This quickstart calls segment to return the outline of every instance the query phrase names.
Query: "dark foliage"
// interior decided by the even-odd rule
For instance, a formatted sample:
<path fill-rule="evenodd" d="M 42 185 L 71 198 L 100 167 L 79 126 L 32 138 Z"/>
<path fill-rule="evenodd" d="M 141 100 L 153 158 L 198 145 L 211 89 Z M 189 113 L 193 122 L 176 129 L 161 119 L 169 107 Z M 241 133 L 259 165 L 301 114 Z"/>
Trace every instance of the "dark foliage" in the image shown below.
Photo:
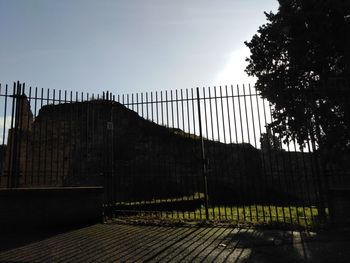
<path fill-rule="evenodd" d="M 320 147 L 328 150 L 349 150 L 350 146 L 350 90 L 350 1 L 340 0 L 279 0 L 280 5 L 277 13 L 265 13 L 268 22 L 260 27 L 257 32 L 249 42 L 245 42 L 251 52 L 246 70 L 249 75 L 257 77 L 256 89 L 272 103 L 274 121 L 271 125 L 274 131 L 282 137 L 289 139 L 296 139 L 301 143 L 312 136 Z"/>

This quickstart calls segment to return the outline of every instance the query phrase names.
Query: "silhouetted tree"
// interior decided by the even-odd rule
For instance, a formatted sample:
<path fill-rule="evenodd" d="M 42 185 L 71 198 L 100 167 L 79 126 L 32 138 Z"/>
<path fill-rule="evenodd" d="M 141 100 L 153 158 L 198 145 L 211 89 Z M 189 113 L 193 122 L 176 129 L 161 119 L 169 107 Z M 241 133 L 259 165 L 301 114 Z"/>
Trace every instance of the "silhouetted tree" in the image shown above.
<path fill-rule="evenodd" d="M 280 5 L 277 13 L 265 13 L 268 22 L 260 27 L 249 43 L 245 42 L 251 52 L 246 70 L 249 75 L 257 77 L 256 88 L 266 98 L 272 103 L 274 121 L 270 126 L 277 133 L 284 137 L 302 142 L 312 135 L 322 148 L 350 149 L 350 109 L 349 83 L 350 77 L 350 0 L 279 0 Z"/>
<path fill-rule="evenodd" d="M 261 148 L 263 151 L 278 150 L 282 150 L 282 144 L 278 137 L 274 135 L 270 128 L 267 128 L 267 132 L 261 134 L 260 142 L 261 144 Z"/>

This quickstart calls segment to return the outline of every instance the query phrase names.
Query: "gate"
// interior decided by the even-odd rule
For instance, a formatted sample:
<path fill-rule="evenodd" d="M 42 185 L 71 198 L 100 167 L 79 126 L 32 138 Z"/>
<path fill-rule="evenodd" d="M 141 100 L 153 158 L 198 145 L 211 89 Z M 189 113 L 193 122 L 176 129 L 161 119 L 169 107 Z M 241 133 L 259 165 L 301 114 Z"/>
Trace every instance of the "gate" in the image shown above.
<path fill-rule="evenodd" d="M 326 172 L 321 167 L 312 138 L 299 146 L 295 141 L 283 142 L 267 125 L 272 122 L 272 106 L 249 86 L 230 86 L 141 93 L 114 96 L 108 92 L 98 95 L 32 88 L 26 89 L 24 84 L 15 83 L 11 92 L 7 85 L 0 90 L 2 122 L 1 168 L 0 187 L 67 186 L 80 186 L 103 185 L 105 189 L 105 214 L 109 216 L 129 216 L 133 215 L 184 220 L 216 220 L 240 223 L 271 223 L 275 222 L 308 226 L 327 219 L 329 207 L 326 192 Z"/>

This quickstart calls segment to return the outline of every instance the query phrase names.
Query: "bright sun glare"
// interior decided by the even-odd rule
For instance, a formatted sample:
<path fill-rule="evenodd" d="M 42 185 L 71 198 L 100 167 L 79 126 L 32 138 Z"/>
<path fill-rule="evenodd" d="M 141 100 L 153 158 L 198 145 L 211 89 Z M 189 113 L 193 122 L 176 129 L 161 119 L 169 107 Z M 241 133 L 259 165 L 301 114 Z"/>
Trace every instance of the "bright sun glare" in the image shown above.
<path fill-rule="evenodd" d="M 219 86 L 220 85 L 227 85 L 234 84 L 232 85 L 240 84 L 238 85 L 245 84 L 255 84 L 256 78 L 248 76 L 244 71 L 247 64 L 245 58 L 249 56 L 249 50 L 246 46 L 231 53 L 226 64 L 220 72 L 216 76 L 214 83 Z"/>

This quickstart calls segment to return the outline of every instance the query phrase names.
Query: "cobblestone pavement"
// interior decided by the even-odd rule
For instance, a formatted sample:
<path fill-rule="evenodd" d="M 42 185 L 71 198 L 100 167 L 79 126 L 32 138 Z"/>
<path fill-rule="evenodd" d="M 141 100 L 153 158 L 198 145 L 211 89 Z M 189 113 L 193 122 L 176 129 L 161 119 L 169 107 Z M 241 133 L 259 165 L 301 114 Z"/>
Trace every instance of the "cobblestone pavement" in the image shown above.
<path fill-rule="evenodd" d="M 223 227 L 173 226 L 142 226 L 111 223 L 109 224 L 97 224 L 83 228 L 56 233 L 51 233 L 3 234 L 0 238 L 0 262 L 350 262 L 350 241 L 349 232 L 340 231 L 329 233 L 315 233 L 269 230 L 244 229 Z"/>

